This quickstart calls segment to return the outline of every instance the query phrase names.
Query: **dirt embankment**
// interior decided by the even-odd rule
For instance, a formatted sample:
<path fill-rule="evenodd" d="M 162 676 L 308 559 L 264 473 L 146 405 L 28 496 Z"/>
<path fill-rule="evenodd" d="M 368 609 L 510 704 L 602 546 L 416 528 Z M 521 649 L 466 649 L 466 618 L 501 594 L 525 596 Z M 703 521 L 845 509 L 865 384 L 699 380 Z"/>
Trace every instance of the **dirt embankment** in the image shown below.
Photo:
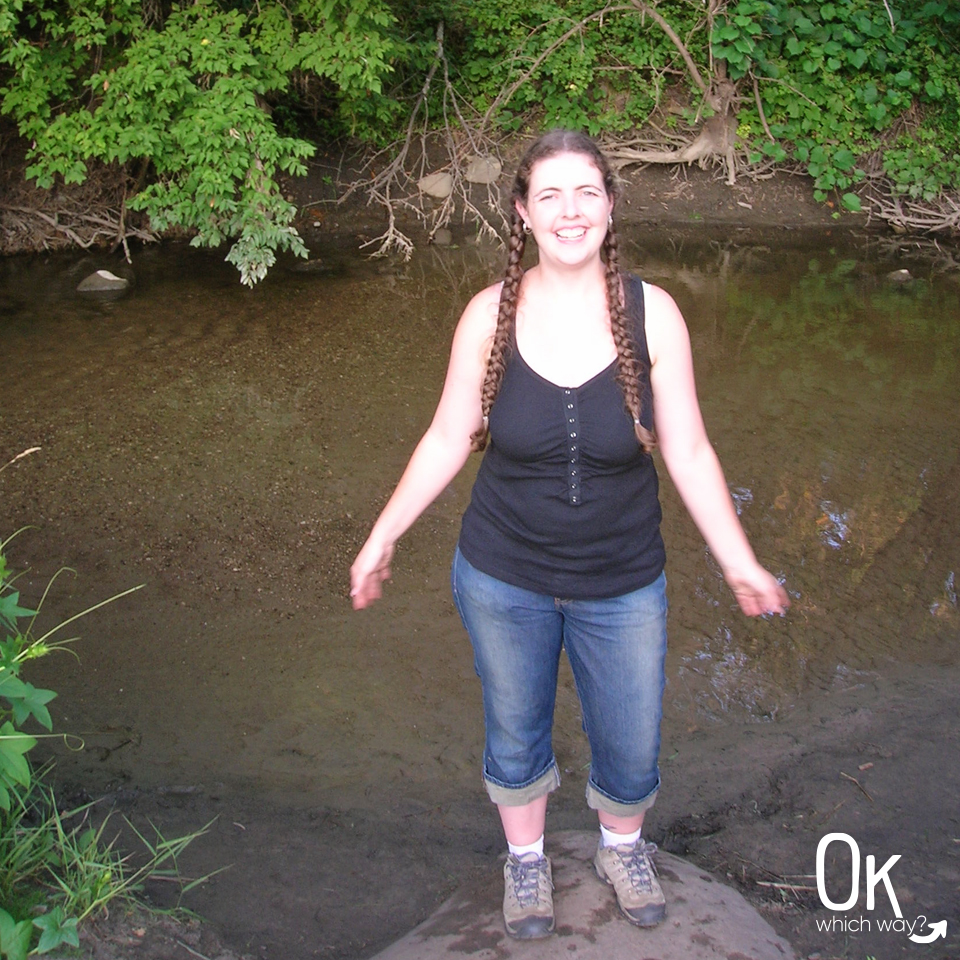
<path fill-rule="evenodd" d="M 836 204 L 815 202 L 810 178 L 783 173 L 758 181 L 742 175 L 734 186 L 727 186 L 721 165 L 649 165 L 628 167 L 623 173 L 624 194 L 617 214 L 625 220 L 654 224 L 727 224 L 738 229 L 781 227 L 788 230 L 814 227 L 860 229 L 870 226 L 866 215 L 841 213 Z M 124 207 L 125 191 L 133 187 L 112 168 L 92 166 L 84 184 L 41 190 L 25 179 L 26 153 L 24 143 L 0 129 L 0 254 L 12 255 L 57 249 L 118 247 L 125 235 L 132 246 L 151 237 L 147 220 Z M 307 241 L 321 230 L 327 240 L 332 233 L 369 239 L 385 230 L 387 212 L 375 202 L 369 204 L 362 188 L 345 204 L 336 203 L 352 161 L 329 157 L 310 162 L 308 176 L 283 182 L 284 193 L 300 208 L 296 226 Z M 427 241 L 421 224 L 400 206 L 396 208 L 399 225 L 416 242 Z M 519 149 L 506 149 L 507 161 L 501 179 L 502 193 L 508 193 L 509 177 Z M 477 191 L 478 206 L 483 209 L 486 191 Z M 454 224 L 462 221 L 458 210 L 453 217 Z"/>
<path fill-rule="evenodd" d="M 782 173 L 764 180 L 741 176 L 734 186 L 726 185 L 722 166 L 650 164 L 625 168 L 621 173 L 622 194 L 616 217 L 625 222 L 694 227 L 698 224 L 723 224 L 739 231 L 766 230 L 773 227 L 787 230 L 820 229 L 871 230 L 884 228 L 878 221 L 871 222 L 866 214 L 852 214 L 840 211 L 834 202 L 822 203 L 815 201 L 810 177 Z M 357 190 L 346 204 L 337 204 L 337 179 L 347 179 L 341 161 L 319 160 L 311 163 L 308 177 L 285 183 L 285 193 L 300 209 L 297 227 L 308 241 L 313 234 L 361 234 L 365 240 L 380 236 L 387 224 L 386 210 L 375 200 L 369 203 L 363 188 Z M 396 211 L 401 227 L 417 242 L 427 242 L 423 225 L 399 206 Z M 508 155 L 499 183 L 501 196 L 508 196 L 512 174 L 520 149 Z M 475 188 L 470 196 L 484 212 L 488 212 L 486 188 Z M 458 207 L 450 225 L 470 231 L 470 218 L 463 228 Z M 428 215 L 441 204 L 426 197 L 423 204 Z"/>

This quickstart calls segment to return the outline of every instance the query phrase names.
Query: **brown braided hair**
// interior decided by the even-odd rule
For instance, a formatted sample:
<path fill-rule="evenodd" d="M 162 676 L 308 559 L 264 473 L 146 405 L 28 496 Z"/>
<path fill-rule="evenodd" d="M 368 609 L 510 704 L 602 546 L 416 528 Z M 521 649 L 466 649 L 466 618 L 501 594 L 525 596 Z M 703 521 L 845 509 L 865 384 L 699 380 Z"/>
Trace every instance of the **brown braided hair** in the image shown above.
<path fill-rule="evenodd" d="M 601 174 L 607 196 L 616 200 L 619 196 L 619 188 L 614 174 L 606 158 L 591 138 L 579 132 L 559 129 L 544 134 L 529 148 L 518 166 L 510 199 L 510 229 L 507 264 L 499 304 L 498 318 L 481 393 L 483 424 L 471 437 L 472 450 L 480 451 L 486 447 L 489 431 L 489 414 L 500 389 L 515 325 L 521 283 L 524 272 L 522 265 L 526 239 L 522 220 L 516 208 L 517 200 L 526 207 L 531 173 L 538 162 L 562 153 L 577 153 L 587 156 Z M 605 267 L 606 292 L 612 334 L 617 351 L 617 380 L 623 393 L 627 411 L 633 420 L 638 442 L 645 452 L 651 452 L 656 445 L 655 435 L 642 424 L 642 402 L 639 381 L 644 368 L 630 334 L 623 298 L 616 231 L 611 219 L 601 252 Z"/>

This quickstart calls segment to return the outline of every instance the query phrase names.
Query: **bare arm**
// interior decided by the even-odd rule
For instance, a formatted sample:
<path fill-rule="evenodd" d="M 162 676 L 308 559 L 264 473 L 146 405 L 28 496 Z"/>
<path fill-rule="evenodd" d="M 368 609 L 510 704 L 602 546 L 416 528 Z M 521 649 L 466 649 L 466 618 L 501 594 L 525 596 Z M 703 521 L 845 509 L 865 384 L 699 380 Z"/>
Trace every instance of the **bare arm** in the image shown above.
<path fill-rule="evenodd" d="M 660 288 L 647 286 L 646 331 L 651 360 L 651 381 L 654 398 L 654 420 L 660 448 L 665 464 L 688 510 L 720 565 L 724 575 L 744 613 L 751 616 L 772 612 L 783 613 L 789 603 L 786 593 L 776 579 L 758 563 L 739 521 L 716 454 L 707 436 L 697 398 L 689 336 L 681 314 L 672 298 Z"/>
<path fill-rule="evenodd" d="M 481 425 L 482 417 L 480 400 L 488 346 L 495 329 L 499 284 L 478 293 L 467 306 L 455 332 L 448 369 L 440 400 L 431 424 L 417 446 L 395 490 L 381 513 L 351 568 L 351 597 L 355 609 L 362 609 L 382 595 L 382 582 L 390 577 L 390 563 L 396 542 L 462 469 L 471 451 L 470 437 Z"/>

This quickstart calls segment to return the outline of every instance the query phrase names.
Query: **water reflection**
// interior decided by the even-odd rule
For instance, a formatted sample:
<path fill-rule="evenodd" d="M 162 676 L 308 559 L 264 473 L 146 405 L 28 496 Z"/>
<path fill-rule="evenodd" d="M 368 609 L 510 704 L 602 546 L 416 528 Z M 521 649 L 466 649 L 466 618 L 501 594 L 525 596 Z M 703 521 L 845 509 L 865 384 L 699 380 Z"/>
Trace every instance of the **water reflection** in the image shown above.
<path fill-rule="evenodd" d="M 914 266 L 918 279 L 906 286 L 889 281 L 890 262 L 868 250 L 787 251 L 753 246 L 745 250 L 717 249 L 714 271 L 683 262 L 673 279 L 665 264 L 661 282 L 681 281 L 680 299 L 690 322 L 706 419 L 724 464 L 738 510 L 762 558 L 780 564 L 795 597 L 789 625 L 747 624 L 729 613 L 718 575 L 696 574 L 697 621 L 719 612 L 720 625 L 681 657 L 682 668 L 704 678 L 690 698 L 700 710 L 768 716 L 769 690 L 782 705 L 810 684 L 828 685 L 838 665 L 875 666 L 889 657 L 917 660 L 953 654 L 932 640 L 939 628 L 921 614 L 941 588 L 956 555 L 956 503 L 948 491 L 956 481 L 957 332 L 960 325 L 956 280 Z M 684 546 L 692 549 L 695 535 L 684 533 Z"/>
<path fill-rule="evenodd" d="M 822 541 L 829 546 L 835 548 L 841 548 L 850 535 L 849 516 L 849 511 L 841 511 L 830 501 L 821 501 L 820 508 L 823 512 L 822 516 L 817 520 L 817 524 L 820 528 Z"/>
<path fill-rule="evenodd" d="M 955 572 L 950 570 L 944 582 L 942 595 L 931 603 L 930 608 L 930 613 L 935 616 L 950 616 L 956 612 L 957 606 L 957 595 L 955 583 Z"/>
<path fill-rule="evenodd" d="M 681 656 L 677 671 L 678 684 L 695 705 L 700 717 L 715 720 L 745 713 L 759 720 L 776 720 L 783 698 L 783 691 L 777 689 L 773 677 L 756 649 L 749 651 L 737 639 L 729 627 L 721 625 L 713 637 L 703 638 L 694 651 Z"/>
<path fill-rule="evenodd" d="M 740 486 L 730 486 L 730 493 L 738 516 L 742 515 L 743 511 L 753 503 L 753 493 L 749 488 Z"/>
<path fill-rule="evenodd" d="M 345 597 L 348 563 L 434 410 L 457 316 L 471 294 L 499 273 L 500 253 L 464 242 L 456 249 L 425 248 L 408 264 L 366 262 L 350 246 L 318 249 L 319 270 L 278 269 L 254 292 L 243 290 L 216 256 L 172 246 L 141 253 L 132 295 L 110 303 L 79 299 L 71 292 L 96 258 L 6 260 L 0 278 L 7 389 L 0 420 L 3 461 L 36 442 L 44 454 L 0 476 L 0 532 L 37 524 L 11 551 L 16 565 L 31 564 L 25 595 L 63 562 L 79 570 L 73 596 L 53 597 L 51 615 L 144 581 L 139 604 L 105 612 L 79 666 L 62 662 L 43 666 L 67 716 L 110 756 L 103 769 L 163 778 L 201 775 L 291 785 L 316 783 L 351 795 L 396 780 L 474 785 L 481 724 L 469 653 L 447 595 L 447 566 L 475 464 L 439 499 L 400 548 L 390 598 L 367 617 L 350 614 Z M 622 242 L 626 265 L 674 293 L 690 324 L 704 414 L 744 524 L 760 556 L 788 585 L 795 605 L 786 620 L 743 619 L 668 480 L 663 485 L 671 610 L 668 718 L 775 720 L 811 685 L 824 687 L 896 659 L 921 661 L 955 656 L 956 600 L 960 313 L 956 275 L 935 272 L 931 260 L 912 262 L 913 284 L 885 280 L 900 262 L 872 246 L 775 237 L 747 244 L 699 233 L 666 241 L 639 231 Z M 110 754 L 112 728 L 143 732 L 141 743 Z M 557 732 L 560 743 L 578 738 L 575 707 Z"/>

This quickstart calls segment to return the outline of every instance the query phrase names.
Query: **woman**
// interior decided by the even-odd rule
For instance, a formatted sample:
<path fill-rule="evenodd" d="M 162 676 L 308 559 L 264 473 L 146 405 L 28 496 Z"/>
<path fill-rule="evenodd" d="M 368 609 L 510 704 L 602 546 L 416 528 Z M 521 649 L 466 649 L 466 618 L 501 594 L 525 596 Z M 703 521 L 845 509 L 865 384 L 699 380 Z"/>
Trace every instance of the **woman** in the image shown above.
<path fill-rule="evenodd" d="M 358 610 L 380 597 L 396 541 L 456 475 L 471 453 L 489 444 L 464 518 L 452 576 L 455 602 L 469 634 L 482 684 L 486 729 L 484 779 L 506 834 L 504 917 L 507 934 L 523 939 L 547 936 L 554 928 L 551 869 L 542 849 L 547 797 L 560 783 L 550 737 L 560 652 L 565 647 L 575 678 L 592 755 L 586 801 L 598 814 L 601 836 L 594 864 L 599 878 L 613 886 L 622 912 L 637 926 L 654 926 L 665 916 L 665 902 L 649 857 L 656 847 L 640 838 L 644 812 L 653 804 L 660 782 L 657 763 L 666 642 L 664 559 L 653 449 L 655 445 L 745 615 L 783 613 L 789 602 L 779 582 L 757 562 L 741 527 L 698 408 L 689 340 L 681 313 L 667 292 L 619 272 L 613 215 L 617 194 L 613 172 L 593 141 L 579 133 L 552 131 L 533 144 L 516 171 L 507 277 L 471 299 L 456 329 L 446 381 L 435 416 L 351 568 L 351 595 Z M 538 263 L 525 272 L 521 266 L 527 234 L 537 241 Z"/>

